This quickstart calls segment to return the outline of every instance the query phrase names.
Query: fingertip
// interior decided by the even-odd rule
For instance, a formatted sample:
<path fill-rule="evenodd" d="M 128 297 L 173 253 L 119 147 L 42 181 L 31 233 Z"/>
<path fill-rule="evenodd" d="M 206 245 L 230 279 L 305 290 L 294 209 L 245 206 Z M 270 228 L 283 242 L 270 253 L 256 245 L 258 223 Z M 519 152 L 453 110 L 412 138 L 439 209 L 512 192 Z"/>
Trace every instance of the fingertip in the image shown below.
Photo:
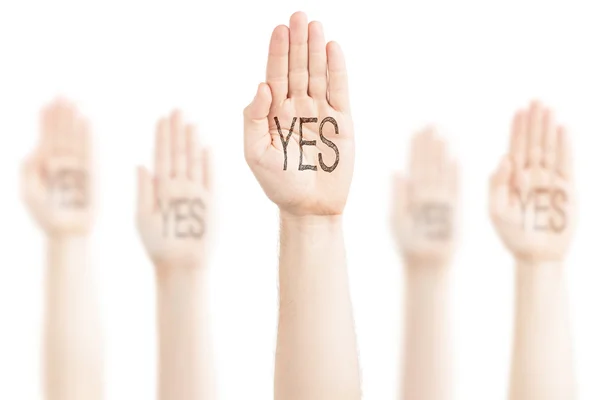
<path fill-rule="evenodd" d="M 147 168 L 143 166 L 138 166 L 137 169 L 138 196 L 138 212 L 147 212 L 151 211 L 153 202 L 152 195 L 153 180 Z"/>
<path fill-rule="evenodd" d="M 301 24 L 306 24 L 308 21 L 307 14 L 302 11 L 296 11 L 291 15 L 290 20 L 290 28 L 292 25 Z"/>
<path fill-rule="evenodd" d="M 250 104 L 245 110 L 246 117 L 252 120 L 257 120 L 262 119 L 267 117 L 269 112 L 272 100 L 272 96 L 271 89 L 269 85 L 263 82 L 258 85 L 256 94 L 253 100 Z"/>
<path fill-rule="evenodd" d="M 150 173 L 149 171 L 146 167 L 139 165 L 136 167 L 138 184 L 140 188 L 144 188 L 150 181 L 151 183 Z"/>
<path fill-rule="evenodd" d="M 308 27 L 309 25 L 309 30 L 315 32 L 322 32 L 323 30 L 323 26 L 321 22 L 316 20 L 312 20 L 314 21 L 309 22 Z"/>
<path fill-rule="evenodd" d="M 163 147 L 169 145 L 168 139 L 170 128 L 170 124 L 169 119 L 165 118 L 160 118 L 156 125 L 156 133 L 157 145 Z"/>
<path fill-rule="evenodd" d="M 263 82 L 262 82 L 258 84 L 257 93 L 257 97 L 258 97 L 262 98 L 270 102 L 272 97 L 271 90 L 268 84 Z"/>
<path fill-rule="evenodd" d="M 342 48 L 338 42 L 332 40 L 328 42 L 325 48 L 327 52 L 327 59 L 330 66 L 333 62 L 333 68 L 337 69 L 341 69 L 345 68 L 346 64 L 344 57 L 344 53 L 342 50 Z"/>
<path fill-rule="evenodd" d="M 311 21 L 308 25 L 309 40 L 313 46 L 318 45 L 322 46 L 325 44 L 324 37 L 324 31 L 322 23 L 318 21 Z"/>
<path fill-rule="evenodd" d="M 271 46 L 272 50 L 279 49 L 283 48 L 278 45 L 283 45 L 287 46 L 289 43 L 289 27 L 283 24 L 276 26 L 273 30 L 271 38 Z"/>
<path fill-rule="evenodd" d="M 537 98 L 533 98 L 530 102 L 529 107 L 530 110 L 537 110 L 542 108 L 542 104 L 541 100 Z"/>
<path fill-rule="evenodd" d="M 397 214 L 402 212 L 404 208 L 406 203 L 407 193 L 407 179 L 405 175 L 402 171 L 394 171 L 391 176 L 392 184 L 392 215 Z"/>
<path fill-rule="evenodd" d="M 501 160 L 499 165 L 493 177 L 492 182 L 496 185 L 500 185 L 507 184 L 511 174 L 512 170 L 512 162 L 509 156 L 504 156 Z"/>
<path fill-rule="evenodd" d="M 180 127 L 182 119 L 182 111 L 178 108 L 174 108 L 171 112 L 170 117 L 171 125 L 174 129 Z"/>
<path fill-rule="evenodd" d="M 340 45 L 337 41 L 333 40 L 332 40 L 327 43 L 327 45 L 328 49 L 333 50 L 341 50 L 341 46 Z"/>

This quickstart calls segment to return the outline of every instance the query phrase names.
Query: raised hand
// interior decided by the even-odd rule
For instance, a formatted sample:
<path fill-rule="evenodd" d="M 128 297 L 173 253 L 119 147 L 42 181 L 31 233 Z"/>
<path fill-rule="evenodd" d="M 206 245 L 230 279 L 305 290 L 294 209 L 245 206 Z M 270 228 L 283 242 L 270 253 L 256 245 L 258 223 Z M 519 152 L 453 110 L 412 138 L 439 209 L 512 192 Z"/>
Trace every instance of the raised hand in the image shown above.
<path fill-rule="evenodd" d="M 63 99 L 57 99 L 42 110 L 41 115 L 40 141 L 37 147 L 22 165 L 21 190 L 23 199 L 30 212 L 39 225 L 50 235 L 79 235 L 86 234 L 90 231 L 92 219 L 91 192 L 91 137 L 86 120 L 79 115 L 74 105 Z"/>
<path fill-rule="evenodd" d="M 156 265 L 172 265 L 197 266 L 205 256 L 208 225 L 208 217 L 211 203 L 209 175 L 210 166 L 207 149 L 199 146 L 195 129 L 192 125 L 184 124 L 180 112 L 174 111 L 170 117 L 159 120 L 156 132 L 154 177 L 143 167 L 138 167 L 138 196 L 137 225 L 141 238 L 150 257 Z"/>
<path fill-rule="evenodd" d="M 454 250 L 456 229 L 455 225 L 456 221 L 458 191 L 457 184 L 457 163 L 448 157 L 446 144 L 430 127 L 418 133 L 413 137 L 410 158 L 410 167 L 408 176 L 401 173 L 395 174 L 394 179 L 392 211 L 392 228 L 401 251 L 406 259 L 411 263 L 447 262 Z"/>
<path fill-rule="evenodd" d="M 497 231 L 507 248 L 519 259 L 530 261 L 559 261 L 564 257 L 571 238 L 575 221 L 575 197 L 571 169 L 572 162 L 567 134 L 565 128 L 555 123 L 553 112 L 534 100 L 528 110 L 521 110 L 514 116 L 509 154 L 502 159 L 500 165 L 490 181 L 490 214 Z"/>
<path fill-rule="evenodd" d="M 321 24 L 314 21 L 308 24 L 306 14 L 299 12 L 291 16 L 289 28 L 283 25 L 276 27 L 272 35 L 267 66 L 266 82 L 259 85 L 255 98 L 244 111 L 245 151 L 246 160 L 268 197 L 279 206 L 281 211 L 294 215 L 341 215 L 345 205 L 351 181 L 354 162 L 354 148 L 353 125 L 350 114 L 346 68 L 343 54 L 338 44 L 332 41 L 326 44 Z"/>

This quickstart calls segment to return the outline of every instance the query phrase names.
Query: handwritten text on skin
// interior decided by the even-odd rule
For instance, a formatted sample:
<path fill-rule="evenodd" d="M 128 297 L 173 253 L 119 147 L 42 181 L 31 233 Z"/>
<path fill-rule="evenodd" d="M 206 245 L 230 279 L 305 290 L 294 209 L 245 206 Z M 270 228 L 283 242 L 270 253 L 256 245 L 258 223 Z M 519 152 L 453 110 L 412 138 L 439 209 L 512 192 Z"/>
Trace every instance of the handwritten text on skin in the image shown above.
<path fill-rule="evenodd" d="M 80 169 L 64 168 L 56 171 L 50 176 L 48 182 L 51 195 L 52 204 L 64 208 L 82 208 L 88 205 L 87 186 L 87 175 L 85 171 Z"/>
<path fill-rule="evenodd" d="M 424 236 L 429 239 L 434 240 L 449 240 L 452 234 L 452 209 L 450 205 L 442 202 L 422 202 L 412 209 L 412 217 L 419 234 Z"/>
<path fill-rule="evenodd" d="M 182 198 L 172 198 L 165 204 L 159 203 L 162 216 L 163 228 L 163 236 L 168 236 L 172 235 L 178 238 L 188 238 L 199 239 L 204 235 L 205 229 L 205 224 L 202 215 L 205 206 L 200 198 Z"/>
<path fill-rule="evenodd" d="M 562 232 L 567 226 L 568 221 L 565 206 L 569 200 L 567 194 L 563 189 L 557 188 L 551 188 L 540 187 L 529 190 L 526 194 L 517 192 L 520 202 L 522 213 L 522 225 L 523 229 L 532 229 L 536 231 L 547 231 L 557 233 Z"/>
<path fill-rule="evenodd" d="M 318 154 L 319 167 L 323 170 L 330 173 L 334 171 L 339 162 L 339 151 L 336 145 L 330 140 L 323 135 L 323 127 L 327 124 L 332 124 L 335 134 L 339 134 L 338 124 L 334 118 L 330 117 L 326 117 L 321 122 L 319 126 L 319 132 L 320 140 L 334 151 L 335 155 L 335 160 L 333 164 L 328 166 L 323 160 L 322 152 Z M 303 164 L 303 146 L 316 146 L 316 140 L 303 140 L 303 125 L 310 123 L 317 123 L 319 118 L 313 117 L 300 117 L 298 130 L 299 134 L 299 165 L 298 170 L 308 170 L 317 171 L 317 165 Z M 288 133 L 284 138 L 279 120 L 276 116 L 274 119 L 277 127 L 283 148 L 284 156 L 283 170 L 287 170 L 287 148 L 295 126 L 298 117 L 293 117 Z"/>

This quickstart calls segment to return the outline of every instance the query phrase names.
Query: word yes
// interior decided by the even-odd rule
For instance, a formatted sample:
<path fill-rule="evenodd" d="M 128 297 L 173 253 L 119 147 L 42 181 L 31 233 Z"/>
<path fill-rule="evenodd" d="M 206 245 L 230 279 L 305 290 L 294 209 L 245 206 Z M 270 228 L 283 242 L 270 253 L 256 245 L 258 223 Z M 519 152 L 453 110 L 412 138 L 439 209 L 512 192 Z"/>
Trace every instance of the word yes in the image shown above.
<path fill-rule="evenodd" d="M 159 201 L 159 205 L 163 219 L 163 236 L 168 236 L 171 231 L 174 236 L 180 238 L 190 238 L 198 239 L 202 237 L 205 231 L 205 225 L 204 220 L 201 215 L 202 211 L 205 207 L 201 199 L 197 198 L 172 198 L 164 207 Z"/>
<path fill-rule="evenodd" d="M 452 224 L 451 220 L 452 214 L 452 209 L 448 204 L 435 202 L 425 202 L 420 204 L 412 210 L 412 216 L 417 228 L 426 238 L 434 240 L 447 240 L 451 237 L 452 231 Z"/>
<path fill-rule="evenodd" d="M 532 218 L 526 218 L 532 214 L 528 209 L 533 211 L 533 221 L 529 221 L 534 231 L 551 231 L 557 233 L 563 232 L 567 225 L 567 216 L 565 210 L 565 205 L 569 199 L 566 192 L 559 188 L 536 188 L 528 192 L 526 199 L 518 192 L 521 204 L 523 229 L 528 228 L 528 221 Z"/>
<path fill-rule="evenodd" d="M 52 203 L 64 208 L 82 208 L 86 206 L 88 202 L 87 195 L 87 176 L 85 171 L 76 169 L 62 169 L 57 171 L 49 178 L 48 182 L 51 194 Z"/>
<path fill-rule="evenodd" d="M 319 133 L 321 141 L 335 152 L 336 158 L 332 166 L 327 166 L 323 160 L 322 153 L 318 153 L 319 164 L 324 171 L 331 173 L 337 166 L 339 162 L 339 151 L 336 145 L 322 134 L 323 127 L 326 123 L 330 123 L 333 125 L 336 135 L 340 133 L 335 119 L 331 117 L 326 117 L 321 122 L 319 128 Z M 301 117 L 298 130 L 299 130 L 299 146 L 300 150 L 299 161 L 299 166 L 298 170 L 310 170 L 317 171 L 317 165 L 307 165 L 303 164 L 303 155 L 302 146 L 316 146 L 316 140 L 312 140 L 308 141 L 303 139 L 303 135 L 302 128 L 303 124 L 319 122 L 317 117 Z M 275 122 L 278 130 L 283 147 L 284 155 L 283 171 L 287 169 L 287 149 L 297 118 L 298 117 L 293 117 L 289 132 L 285 138 L 283 136 L 278 118 L 274 117 Z"/>

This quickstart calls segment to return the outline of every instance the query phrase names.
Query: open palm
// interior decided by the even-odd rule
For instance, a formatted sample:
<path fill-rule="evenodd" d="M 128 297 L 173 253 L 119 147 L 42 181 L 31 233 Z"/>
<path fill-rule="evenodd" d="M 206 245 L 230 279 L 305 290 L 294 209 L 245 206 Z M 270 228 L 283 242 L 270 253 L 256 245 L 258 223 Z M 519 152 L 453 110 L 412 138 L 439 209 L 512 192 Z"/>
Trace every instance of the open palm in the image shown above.
<path fill-rule="evenodd" d="M 268 197 L 284 211 L 297 215 L 328 215 L 341 214 L 345 205 L 351 181 L 354 161 L 354 149 L 353 126 L 349 109 L 347 78 L 344 58 L 339 46 L 333 42 L 326 44 L 321 24 L 314 22 L 308 23 L 304 13 L 295 13 L 290 20 L 290 27 L 280 25 L 272 33 L 267 69 L 267 83 L 259 85 L 256 96 L 250 105 L 244 110 L 245 129 L 245 156 L 249 165 Z"/>
<path fill-rule="evenodd" d="M 169 118 L 164 118 L 159 121 L 156 131 L 155 152 L 155 162 L 153 174 L 144 167 L 138 167 L 138 198 L 137 225 L 140 236 L 149 256 L 156 265 L 184 265 L 190 267 L 198 267 L 206 256 L 207 248 L 207 231 L 210 227 L 209 217 L 211 206 L 211 193 L 209 179 L 209 171 L 210 165 L 207 148 L 199 145 L 194 125 L 184 124 L 180 111 L 174 111 Z"/>
<path fill-rule="evenodd" d="M 74 105 L 63 99 L 57 99 L 42 111 L 40 143 L 34 152 L 24 162 L 22 171 L 21 184 L 23 199 L 33 217 L 46 233 L 54 235 L 75 234 L 87 234 L 91 228 L 92 217 L 91 172 L 91 137 L 87 121 L 78 112 Z"/>
<path fill-rule="evenodd" d="M 411 149 L 409 175 L 398 173 L 394 176 L 392 211 L 392 228 L 403 256 L 413 264 L 422 262 L 429 263 L 447 263 L 453 252 L 455 244 L 457 202 L 458 194 L 457 163 L 448 156 L 445 142 L 434 131 L 432 127 L 416 134 L 413 138 Z"/>
<path fill-rule="evenodd" d="M 572 235 L 575 219 L 575 200 L 571 169 L 571 159 L 567 135 L 564 128 L 555 124 L 552 112 L 543 108 L 539 102 L 532 102 L 528 110 L 517 112 L 514 118 L 511 139 L 510 154 L 504 157 L 490 182 L 490 213 L 497 231 L 507 248 L 519 258 L 541 260 L 560 260 L 565 254 Z"/>

